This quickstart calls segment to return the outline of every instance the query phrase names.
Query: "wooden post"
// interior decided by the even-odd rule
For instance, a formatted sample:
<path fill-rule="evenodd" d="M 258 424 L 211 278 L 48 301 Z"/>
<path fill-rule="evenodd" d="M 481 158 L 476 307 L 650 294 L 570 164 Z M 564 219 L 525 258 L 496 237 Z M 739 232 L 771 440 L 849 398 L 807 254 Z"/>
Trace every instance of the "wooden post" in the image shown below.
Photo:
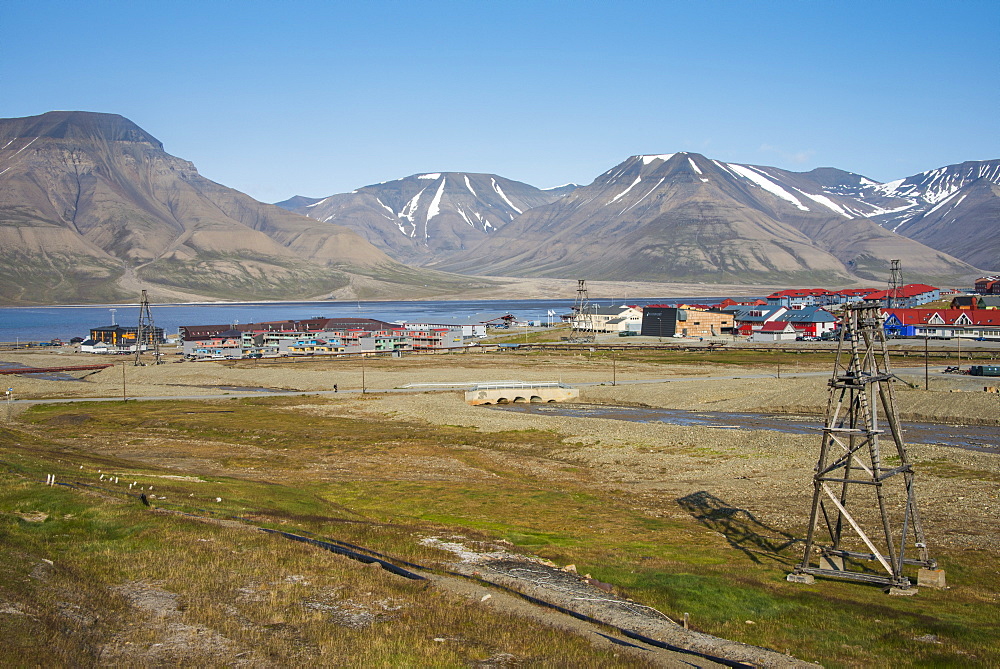
<path fill-rule="evenodd" d="M 925 386 L 925 391 L 929 390 L 929 373 L 928 350 L 928 345 L 929 339 L 927 335 L 925 335 Z"/>

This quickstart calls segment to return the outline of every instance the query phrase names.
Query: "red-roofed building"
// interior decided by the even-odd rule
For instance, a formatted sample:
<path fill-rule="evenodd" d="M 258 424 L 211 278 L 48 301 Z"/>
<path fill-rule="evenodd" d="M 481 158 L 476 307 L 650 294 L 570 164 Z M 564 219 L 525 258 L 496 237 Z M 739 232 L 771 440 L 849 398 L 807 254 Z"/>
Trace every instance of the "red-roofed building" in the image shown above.
<path fill-rule="evenodd" d="M 1000 295 L 1000 276 L 989 276 L 978 279 L 975 283 L 975 292 L 981 295 Z"/>
<path fill-rule="evenodd" d="M 728 298 L 713 307 L 717 309 L 724 309 L 731 306 L 762 306 L 767 304 L 767 301 L 762 299 L 748 300 L 738 301 L 731 298 Z"/>
<path fill-rule="evenodd" d="M 908 284 L 899 288 L 894 295 L 888 290 L 882 290 L 871 293 L 863 298 L 865 302 L 871 304 L 880 304 L 890 308 L 889 300 L 893 300 L 892 308 L 914 308 L 920 305 L 940 299 L 940 289 L 926 284 Z"/>
<path fill-rule="evenodd" d="M 772 306 L 784 306 L 788 307 L 803 306 L 820 306 L 829 304 L 833 293 L 827 289 L 815 288 L 813 289 L 789 289 L 775 292 L 767 297 L 767 303 Z"/>
<path fill-rule="evenodd" d="M 834 292 L 835 299 L 837 304 L 842 304 L 862 301 L 865 297 L 877 291 L 877 289 L 871 288 L 861 288 L 859 289 L 842 289 Z"/>
<path fill-rule="evenodd" d="M 928 309 L 894 309 L 882 311 L 885 317 L 884 326 L 887 333 L 899 336 L 907 336 L 941 338 L 949 338 L 954 337 L 1000 339 L 1000 310 Z"/>
<path fill-rule="evenodd" d="M 794 326 L 791 323 L 783 321 L 770 321 L 762 324 L 761 328 L 753 333 L 750 339 L 751 342 L 769 342 L 789 340 L 794 341 L 798 333 Z"/>

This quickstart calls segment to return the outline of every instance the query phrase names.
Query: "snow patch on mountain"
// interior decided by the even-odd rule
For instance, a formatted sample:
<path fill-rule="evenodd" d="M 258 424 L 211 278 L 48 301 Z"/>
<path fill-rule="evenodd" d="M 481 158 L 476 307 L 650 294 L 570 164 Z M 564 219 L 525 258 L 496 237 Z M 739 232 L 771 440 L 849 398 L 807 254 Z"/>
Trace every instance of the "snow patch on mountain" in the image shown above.
<path fill-rule="evenodd" d="M 799 209 L 803 211 L 811 211 L 806 207 L 793 195 L 774 182 L 769 179 L 760 172 L 749 167 L 736 164 L 727 164 L 733 171 L 754 183 L 754 184 L 778 197 L 787 201 L 794 205 Z"/>
<path fill-rule="evenodd" d="M 427 213 L 426 222 L 428 222 L 440 213 L 440 203 L 443 195 L 446 182 L 446 178 L 441 180 L 440 186 L 431 202 Z M 426 228 L 425 230 L 425 238 L 426 236 Z"/>
<path fill-rule="evenodd" d="M 690 165 L 695 172 L 700 175 L 703 174 L 702 170 L 698 167 L 690 156 L 688 156 L 688 161 Z"/>
<path fill-rule="evenodd" d="M 414 219 L 421 196 L 426 189 L 425 187 L 412 198 L 406 204 L 398 215 L 399 218 L 405 219 L 409 220 L 411 224 L 414 224 Z M 408 236 L 414 237 L 416 232 L 416 226 L 414 225 Z M 399 228 L 406 234 L 402 227 Z"/>
<path fill-rule="evenodd" d="M 624 196 L 636 186 L 641 180 L 641 176 L 636 177 L 635 181 L 630 185 L 622 192 L 617 195 L 605 204 L 605 206 L 612 204 Z"/>
<path fill-rule="evenodd" d="M 507 204 L 511 208 L 519 214 L 523 213 L 519 208 L 514 205 L 504 193 L 502 189 L 496 181 L 495 179 L 491 177 L 492 186 L 495 191 Z"/>
<path fill-rule="evenodd" d="M 619 213 L 619 217 L 635 207 L 644 200 L 647 196 L 651 194 L 659 188 L 662 184 L 665 181 L 666 177 L 662 177 L 656 185 L 634 203 Z"/>
<path fill-rule="evenodd" d="M 829 198 L 823 195 L 809 193 L 796 188 L 796 190 L 804 196 L 810 199 L 849 219 L 854 217 L 845 210 L 845 209 Z"/>
<path fill-rule="evenodd" d="M 429 173 L 425 174 L 419 175 L 416 177 L 419 179 L 426 179 L 435 180 L 441 177 L 441 173 Z"/>
<path fill-rule="evenodd" d="M 464 179 L 466 187 L 474 197 L 478 198 L 477 194 L 473 188 L 469 179 L 468 175 L 464 175 Z"/>
<path fill-rule="evenodd" d="M 648 155 L 644 155 L 640 156 L 644 165 L 648 165 L 658 160 L 664 161 L 668 160 L 677 154 L 672 153 L 670 154 Z"/>

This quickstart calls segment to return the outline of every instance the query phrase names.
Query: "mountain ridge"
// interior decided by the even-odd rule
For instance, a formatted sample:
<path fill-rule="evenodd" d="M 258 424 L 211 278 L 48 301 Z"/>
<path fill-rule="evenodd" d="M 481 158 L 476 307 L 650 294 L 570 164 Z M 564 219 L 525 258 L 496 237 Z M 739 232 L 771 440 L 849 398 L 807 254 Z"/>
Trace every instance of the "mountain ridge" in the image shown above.
<path fill-rule="evenodd" d="M 544 276 L 588 270 L 591 278 L 618 279 L 625 275 L 666 277 L 672 280 L 744 280 L 758 282 L 884 280 L 891 257 L 907 257 L 911 276 L 957 279 L 977 273 L 977 268 L 909 239 L 884 230 L 849 208 L 855 202 L 846 196 L 827 194 L 822 183 L 877 183 L 859 175 L 823 167 L 818 173 L 792 173 L 776 168 L 721 162 L 693 152 L 632 156 L 556 203 L 529 210 L 495 235 L 469 251 L 430 266 L 458 272 Z"/>
<path fill-rule="evenodd" d="M 567 191 L 567 185 L 547 191 L 493 174 L 458 172 L 423 173 L 359 188 L 350 193 L 336 194 L 316 200 L 309 198 L 293 198 L 282 203 L 293 211 L 315 219 L 348 227 L 396 259 L 406 263 L 427 264 L 451 253 L 474 245 L 530 208 L 554 201 Z"/>
<path fill-rule="evenodd" d="M 412 294 L 414 286 L 428 286 L 432 291 L 470 286 L 469 280 L 411 269 L 393 260 L 346 228 L 321 223 L 262 202 L 200 176 L 192 163 L 165 153 L 159 141 L 122 116 L 88 112 L 52 112 L 34 117 L 0 120 L 0 299 L 10 303 L 83 302 L 117 301 L 132 293 L 138 283 L 147 285 L 154 294 L 246 299 L 306 298 L 342 294 L 350 296 Z"/>

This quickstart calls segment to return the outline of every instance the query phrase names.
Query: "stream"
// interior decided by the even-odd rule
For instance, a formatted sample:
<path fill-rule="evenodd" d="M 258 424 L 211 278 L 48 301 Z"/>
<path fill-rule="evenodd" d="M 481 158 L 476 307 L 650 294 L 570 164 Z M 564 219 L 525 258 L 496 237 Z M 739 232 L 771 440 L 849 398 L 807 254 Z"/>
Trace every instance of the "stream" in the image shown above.
<path fill-rule="evenodd" d="M 817 416 L 729 412 L 695 411 L 641 407 L 615 406 L 573 403 L 515 404 L 485 406 L 492 410 L 583 418 L 598 418 L 645 423 L 657 422 L 685 426 L 700 426 L 718 429 L 735 429 L 768 430 L 794 434 L 818 434 L 823 424 L 823 417 Z M 901 421 L 905 443 L 934 444 L 1000 454 L 1000 429 L 996 426 L 958 425 Z"/>

